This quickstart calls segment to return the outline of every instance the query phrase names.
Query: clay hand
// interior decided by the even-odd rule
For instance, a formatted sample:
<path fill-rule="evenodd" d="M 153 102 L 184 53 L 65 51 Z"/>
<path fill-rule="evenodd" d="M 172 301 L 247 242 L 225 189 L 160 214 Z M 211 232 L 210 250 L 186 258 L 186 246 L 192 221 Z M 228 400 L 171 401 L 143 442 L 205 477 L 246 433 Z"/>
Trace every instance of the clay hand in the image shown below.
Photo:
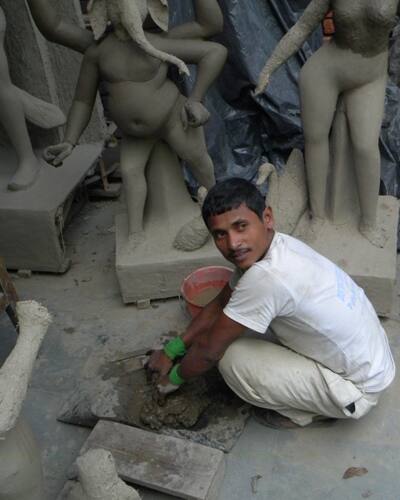
<path fill-rule="evenodd" d="M 210 116 L 209 112 L 200 101 L 188 99 L 185 103 L 182 109 L 181 114 L 181 118 L 183 125 L 184 130 L 187 130 L 188 126 L 195 128 L 203 125 L 209 120 Z"/>
<path fill-rule="evenodd" d="M 169 380 L 168 376 L 160 377 L 157 387 L 159 394 L 165 396 L 174 392 L 179 389 L 179 385 L 172 384 Z"/>
<path fill-rule="evenodd" d="M 262 93 L 268 85 L 270 80 L 270 76 L 269 71 L 265 71 L 265 67 L 260 74 L 257 86 L 255 92 L 256 96 Z"/>
<path fill-rule="evenodd" d="M 173 363 L 171 359 L 167 357 L 163 350 L 157 350 L 153 351 L 147 364 L 147 368 L 152 371 L 159 373 L 160 377 L 164 377 L 168 374 L 172 367 Z"/>
<path fill-rule="evenodd" d="M 44 151 L 43 156 L 46 162 L 47 162 L 55 167 L 58 167 L 62 165 L 64 160 L 71 154 L 74 148 L 72 144 L 68 142 L 64 142 L 59 144 L 47 147 Z"/>

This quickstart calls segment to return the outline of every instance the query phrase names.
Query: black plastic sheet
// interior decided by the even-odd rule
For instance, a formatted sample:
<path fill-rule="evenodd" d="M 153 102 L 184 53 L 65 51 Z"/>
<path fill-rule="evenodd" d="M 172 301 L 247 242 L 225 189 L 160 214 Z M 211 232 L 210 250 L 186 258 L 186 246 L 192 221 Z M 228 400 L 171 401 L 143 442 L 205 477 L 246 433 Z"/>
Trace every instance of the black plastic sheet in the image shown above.
<path fill-rule="evenodd" d="M 239 176 L 250 180 L 255 178 L 260 164 L 269 160 L 281 169 L 289 153 L 295 147 L 303 149 L 303 140 L 299 107 L 298 80 L 299 71 L 306 60 L 322 43 L 322 33 L 319 28 L 297 54 L 275 73 L 265 93 L 257 98 L 252 95 L 260 72 L 266 60 L 282 37 L 301 15 L 310 0 L 253 0 L 249 2 L 242 0 L 219 0 L 224 16 L 224 33 L 216 38 L 227 47 L 229 52 L 228 61 L 217 83 L 207 96 L 206 105 L 212 113 L 212 118 L 206 127 L 207 141 L 210 153 L 214 161 L 218 180 L 228 176 Z M 400 81 L 400 63 L 391 65 L 391 79 L 388 85 L 386 101 L 386 112 L 380 141 L 382 156 L 382 191 L 400 197 L 400 91 L 394 81 Z M 172 24 L 179 24 L 193 17 L 192 1 L 170 0 Z M 396 56 L 400 55 L 400 37 L 395 31 L 392 41 L 391 58 L 397 60 Z M 189 182 L 194 183 L 189 174 Z"/>

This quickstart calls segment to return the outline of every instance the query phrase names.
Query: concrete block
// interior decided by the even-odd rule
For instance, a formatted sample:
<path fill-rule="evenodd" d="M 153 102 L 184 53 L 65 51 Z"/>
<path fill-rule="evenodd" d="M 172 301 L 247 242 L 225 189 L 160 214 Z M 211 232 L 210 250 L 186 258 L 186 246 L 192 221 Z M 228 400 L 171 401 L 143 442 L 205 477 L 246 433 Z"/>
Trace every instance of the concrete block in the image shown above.
<path fill-rule="evenodd" d="M 157 299 L 178 296 L 183 279 L 197 268 L 209 265 L 230 265 L 219 253 L 210 239 L 201 249 L 190 252 L 179 251 L 173 247 L 175 236 L 183 225 L 200 214 L 200 208 L 191 198 L 184 183 L 182 171 L 179 161 L 166 145 L 159 145 L 147 168 L 148 196 L 146 204 L 144 225 L 145 241 L 134 249 L 130 248 L 128 238 L 127 217 L 124 213 L 116 217 L 116 271 L 124 303 L 134 302 L 144 299 Z"/>
<path fill-rule="evenodd" d="M 193 500 L 216 500 L 223 480 L 225 468 L 225 461 L 223 452 L 201 445 L 180 439 L 160 435 L 125 425 L 104 421 L 99 421 L 80 452 L 80 455 L 93 448 L 100 448 L 108 450 L 112 453 L 116 461 L 118 474 L 123 480 L 178 497 Z"/>
<path fill-rule="evenodd" d="M 84 178 L 87 172 L 97 160 L 102 151 L 102 144 L 77 146 L 72 155 L 66 160 L 61 168 L 54 168 L 42 160 L 42 165 L 38 180 L 27 190 L 14 192 L 7 190 L 7 184 L 16 168 L 16 159 L 14 151 L 4 149 L 0 150 L 0 233 L 0 254 L 4 258 L 7 268 L 60 273 L 66 271 L 69 266 L 69 260 L 66 256 L 63 234 L 66 211 L 73 196 L 74 191 Z"/>
<path fill-rule="evenodd" d="M 396 276 L 397 232 L 399 213 L 399 204 L 396 198 L 389 196 L 379 196 L 377 222 L 378 226 L 387 236 L 387 241 L 383 249 L 373 245 L 358 232 L 358 222 L 359 216 L 357 211 L 351 212 L 346 224 L 336 225 L 327 221 L 319 230 L 317 234 L 312 234 L 309 229 L 309 217 L 307 213 L 301 219 L 293 235 L 308 244 L 317 251 L 334 262 L 351 276 L 358 285 L 362 287 L 379 315 L 386 316 L 390 314 L 392 310 L 393 299 Z"/>

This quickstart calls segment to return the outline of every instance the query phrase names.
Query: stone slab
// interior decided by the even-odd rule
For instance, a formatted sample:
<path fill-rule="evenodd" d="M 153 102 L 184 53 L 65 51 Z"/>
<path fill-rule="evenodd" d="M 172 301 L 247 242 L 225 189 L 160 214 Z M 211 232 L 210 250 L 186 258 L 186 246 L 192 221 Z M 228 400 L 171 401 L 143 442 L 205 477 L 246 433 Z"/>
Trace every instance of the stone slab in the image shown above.
<path fill-rule="evenodd" d="M 102 144 L 89 144 L 76 147 L 70 157 L 66 160 L 61 168 L 54 168 L 42 160 L 42 166 L 37 180 L 33 186 L 26 190 L 14 192 L 8 190 L 7 185 L 16 168 L 16 159 L 14 151 L 5 149 L 0 150 L 0 235 L 0 253 L 3 257 L 8 269 L 28 269 L 34 271 L 39 271 L 60 273 L 65 271 L 68 267 L 68 260 L 66 256 L 62 235 L 66 216 L 64 212 L 77 186 L 81 183 L 89 169 L 94 165 L 102 151 Z M 36 153 L 40 158 L 40 152 Z"/>
<path fill-rule="evenodd" d="M 293 235 L 308 244 L 317 251 L 334 262 L 345 271 L 363 288 L 379 315 L 386 316 L 390 314 L 392 310 L 393 299 L 396 276 L 397 232 L 399 214 L 399 203 L 396 198 L 389 196 L 379 196 L 377 221 L 378 226 L 387 236 L 387 241 L 383 249 L 373 245 L 358 232 L 358 212 L 353 212 L 347 224 L 337 225 L 327 222 L 319 229 L 318 234 L 310 235 L 308 214 L 303 215 Z"/>
<path fill-rule="evenodd" d="M 130 483 L 136 484 L 182 498 L 193 500 L 216 500 L 223 480 L 225 468 L 225 461 L 224 454 L 220 451 L 180 439 L 155 434 L 147 431 L 116 423 L 104 421 L 100 421 L 96 426 L 81 450 L 80 455 L 93 448 L 102 448 L 111 452 L 115 459 L 118 473 L 123 480 Z"/>
<path fill-rule="evenodd" d="M 187 252 L 175 249 L 173 245 L 175 237 L 182 226 L 200 214 L 200 208 L 191 198 L 185 185 L 181 166 L 175 154 L 165 144 L 160 143 L 155 150 L 147 168 L 148 197 L 146 203 L 144 222 L 145 241 L 134 249 L 129 248 L 127 217 L 124 213 L 116 217 L 116 270 L 123 300 L 127 303 L 148 299 L 158 299 L 179 296 L 182 280 L 196 268 L 211 265 L 230 265 L 218 252 L 211 240 L 198 250 Z"/>
<path fill-rule="evenodd" d="M 145 424 L 140 417 L 144 405 L 148 403 L 152 391 L 147 381 L 147 377 L 143 366 L 148 357 L 143 354 L 163 345 L 161 341 L 155 345 L 144 349 L 141 355 L 117 353 L 106 357 L 102 351 L 89 357 L 75 389 L 65 401 L 57 417 L 59 421 L 80 426 L 94 427 L 99 420 L 106 420 L 150 430 L 164 435 L 185 439 L 226 452 L 230 452 L 242 433 L 249 417 L 249 406 L 232 392 L 217 374 L 212 372 L 184 385 L 181 390 L 170 396 L 161 413 L 171 411 L 169 422 L 161 423 L 158 416 Z M 185 408 L 191 408 L 196 405 L 198 398 L 206 400 L 206 404 L 196 424 L 188 427 L 183 424 L 186 418 L 178 423 L 176 416 L 176 409 L 182 399 L 186 402 Z M 210 388 L 205 396 L 200 389 L 206 383 Z M 194 415 L 189 411 L 189 420 Z"/>

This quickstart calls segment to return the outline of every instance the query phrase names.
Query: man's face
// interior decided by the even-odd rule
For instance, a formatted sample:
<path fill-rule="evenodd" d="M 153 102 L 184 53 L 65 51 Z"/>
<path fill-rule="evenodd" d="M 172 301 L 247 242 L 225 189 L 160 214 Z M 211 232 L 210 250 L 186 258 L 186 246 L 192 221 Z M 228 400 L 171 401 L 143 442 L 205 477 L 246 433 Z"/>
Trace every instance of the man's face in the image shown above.
<path fill-rule="evenodd" d="M 231 262 L 238 268 L 245 270 L 264 256 L 270 245 L 274 235 L 272 211 L 268 206 L 264 211 L 262 219 L 244 204 L 236 208 L 219 215 L 211 216 L 208 221 L 209 229 L 214 239 L 215 244 L 224 257 Z"/>

